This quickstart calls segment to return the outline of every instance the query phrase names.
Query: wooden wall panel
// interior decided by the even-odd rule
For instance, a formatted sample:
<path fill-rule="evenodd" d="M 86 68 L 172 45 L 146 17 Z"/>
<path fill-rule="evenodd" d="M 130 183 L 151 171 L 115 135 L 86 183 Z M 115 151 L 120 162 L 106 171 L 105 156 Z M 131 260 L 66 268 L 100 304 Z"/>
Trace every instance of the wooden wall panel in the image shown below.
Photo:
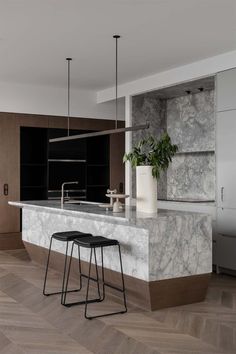
<path fill-rule="evenodd" d="M 22 240 L 21 234 L 19 231 L 18 233 L 14 233 L 0 234 L 0 250 L 7 250 L 16 249 L 20 249 L 24 248 L 24 244 Z"/>
<path fill-rule="evenodd" d="M 9 117 L 1 114 L 0 119 L 0 233 L 15 233 L 20 231 L 20 211 L 8 205 L 8 200 L 19 200 L 20 196 L 20 146 L 19 129 L 16 118 L 13 116 Z M 4 195 L 3 187 L 5 183 L 8 185 L 8 195 Z"/>
<path fill-rule="evenodd" d="M 65 117 L 61 117 L 49 116 L 48 119 L 48 127 L 50 128 L 54 128 L 67 129 L 67 119 Z"/>

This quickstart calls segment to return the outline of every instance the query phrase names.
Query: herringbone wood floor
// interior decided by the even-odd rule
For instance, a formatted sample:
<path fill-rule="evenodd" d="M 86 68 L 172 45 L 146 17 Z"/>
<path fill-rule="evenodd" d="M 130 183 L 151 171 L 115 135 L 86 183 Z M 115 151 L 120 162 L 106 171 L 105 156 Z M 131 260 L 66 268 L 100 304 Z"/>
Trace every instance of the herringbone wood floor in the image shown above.
<path fill-rule="evenodd" d="M 42 296 L 42 286 L 44 270 L 29 260 L 24 250 L 16 251 L 0 251 L 0 354 L 87 354 L 91 353 L 106 354 L 217 354 L 228 353 L 232 354 L 236 352 L 236 279 L 228 277 L 216 277 L 212 282 L 208 295 L 208 299 L 203 303 L 184 306 L 173 309 L 149 312 L 130 306 L 128 314 L 97 319 L 90 321 L 83 319 L 83 307 L 66 308 L 60 305 L 58 296 L 46 297 Z M 115 298 L 110 298 L 103 304 L 92 304 L 92 310 L 96 313 L 103 311 L 117 309 L 120 304 Z M 50 275 L 50 284 L 55 290 L 60 281 L 60 275 L 53 271 Z"/>

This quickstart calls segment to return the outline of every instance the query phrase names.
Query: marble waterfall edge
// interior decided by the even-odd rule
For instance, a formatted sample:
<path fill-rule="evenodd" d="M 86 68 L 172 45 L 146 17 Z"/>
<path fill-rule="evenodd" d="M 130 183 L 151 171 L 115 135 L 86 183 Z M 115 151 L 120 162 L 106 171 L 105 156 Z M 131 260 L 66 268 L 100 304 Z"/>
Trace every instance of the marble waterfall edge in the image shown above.
<path fill-rule="evenodd" d="M 48 248 L 51 235 L 57 231 L 76 230 L 118 239 L 121 245 L 124 273 L 129 276 L 148 281 L 153 281 L 201 274 L 212 273 L 212 238 L 211 217 L 206 214 L 199 213 L 163 210 L 159 210 L 154 217 L 147 217 L 140 215 L 132 208 L 126 210 L 123 214 L 115 215 L 111 212 L 106 212 L 102 210 L 87 206 L 68 206 L 63 209 L 49 201 L 32 203 L 35 205 L 30 205 L 25 202 L 16 203 L 12 204 L 23 208 L 22 237 L 24 241 L 41 247 Z M 115 249 L 108 249 L 105 256 L 105 266 L 110 269 L 119 271 L 118 256 Z M 55 242 L 53 249 L 59 252 L 64 252 L 64 245 Z M 83 249 L 82 260 L 88 260 L 88 253 Z"/>

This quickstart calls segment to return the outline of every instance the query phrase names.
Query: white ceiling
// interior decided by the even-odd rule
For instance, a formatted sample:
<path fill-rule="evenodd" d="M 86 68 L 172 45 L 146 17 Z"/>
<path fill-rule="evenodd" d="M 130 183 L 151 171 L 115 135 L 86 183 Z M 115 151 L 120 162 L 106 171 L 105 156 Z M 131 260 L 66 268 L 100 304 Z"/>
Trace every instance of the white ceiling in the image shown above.
<path fill-rule="evenodd" d="M 38 85 L 66 86 L 66 56 L 72 56 L 73 60 L 71 66 L 71 85 L 76 88 L 98 90 L 114 85 L 115 53 L 115 43 L 112 35 L 118 32 L 122 37 L 119 42 L 119 83 L 123 83 L 215 55 L 236 49 L 236 0 L 0 0 L 0 81 L 16 82 Z"/>

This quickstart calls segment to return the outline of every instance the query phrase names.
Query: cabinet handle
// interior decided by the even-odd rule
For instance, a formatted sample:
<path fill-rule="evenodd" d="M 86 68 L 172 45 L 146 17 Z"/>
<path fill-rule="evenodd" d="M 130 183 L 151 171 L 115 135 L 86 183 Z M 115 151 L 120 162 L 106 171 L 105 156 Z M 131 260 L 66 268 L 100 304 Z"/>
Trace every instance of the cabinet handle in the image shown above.
<path fill-rule="evenodd" d="M 221 200 L 223 203 L 224 199 L 224 187 L 221 187 Z"/>
<path fill-rule="evenodd" d="M 8 184 L 4 184 L 3 187 L 3 192 L 6 197 L 8 195 L 8 191 L 9 189 Z"/>

